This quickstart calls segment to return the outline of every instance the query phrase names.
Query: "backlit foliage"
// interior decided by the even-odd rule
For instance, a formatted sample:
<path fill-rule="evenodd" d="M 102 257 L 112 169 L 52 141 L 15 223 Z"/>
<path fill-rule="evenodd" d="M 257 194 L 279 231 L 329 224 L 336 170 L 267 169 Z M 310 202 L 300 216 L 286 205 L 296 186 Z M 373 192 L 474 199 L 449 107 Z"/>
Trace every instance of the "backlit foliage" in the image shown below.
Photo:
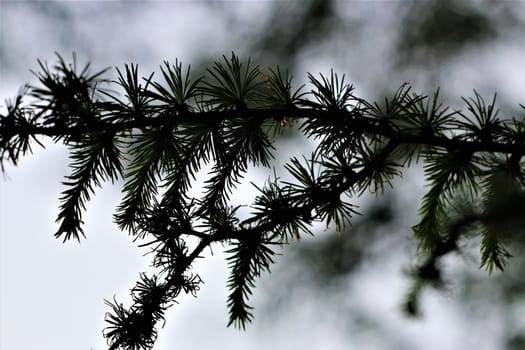
<path fill-rule="evenodd" d="M 105 332 L 110 349 L 151 349 L 166 312 L 181 292 L 196 294 L 202 281 L 191 267 L 209 246 L 225 246 L 231 274 L 227 282 L 229 323 L 244 329 L 253 316 L 248 301 L 258 277 L 274 263 L 275 250 L 283 244 L 311 233 L 312 223 L 321 222 L 341 232 L 359 210 L 351 201 L 369 191 L 379 195 L 411 165 L 422 164 L 428 188 L 419 210 L 420 221 L 413 228 L 422 260 L 413 270 L 413 285 L 405 304 L 406 312 L 417 315 L 420 290 L 428 284 L 439 286 L 442 281 L 441 258 L 459 250 L 461 240 L 480 238 L 480 265 L 488 271 L 503 270 L 511 256 L 507 245 L 524 241 L 522 231 L 525 206 L 523 156 L 525 152 L 525 116 L 503 118 L 497 112 L 495 95 L 489 104 L 477 93 L 465 99 L 466 111 L 453 111 L 439 101 L 439 89 L 431 96 L 418 95 L 406 83 L 381 103 L 367 101 L 355 95 L 355 88 L 332 70 L 328 76 L 308 74 L 309 83 L 294 90 L 291 76 L 280 68 L 262 68 L 233 54 L 216 62 L 204 77 L 196 77 L 178 61 L 161 65 L 162 81 L 153 81 L 153 74 L 141 78 L 137 64 L 125 65 L 114 82 L 103 79 L 104 71 L 91 75 L 88 66 L 79 71 L 76 61 L 69 65 L 60 57 L 52 69 L 40 61 L 39 87 L 26 86 L 14 100 L 7 102 L 6 115 L 0 115 L 0 161 L 15 164 L 44 136 L 69 147 L 72 173 L 66 177 L 60 202 L 57 237 L 65 241 L 84 237 L 82 216 L 86 203 L 103 181 L 124 179 L 123 198 L 115 213 L 115 223 L 151 249 L 152 265 L 158 272 L 151 276 L 145 274 L 131 291 L 133 303 L 128 307 L 110 299 Z M 275 139 L 290 125 L 296 125 L 303 136 L 316 141 L 314 153 L 291 159 L 283 166 L 293 180 L 283 181 L 271 170 L 276 150 Z M 229 200 L 233 190 L 246 176 L 250 167 L 266 168 L 270 175 L 264 184 L 254 184 L 255 198 L 248 218 L 238 215 L 240 207 Z M 210 167 L 199 198 L 190 196 L 198 172 Z M 457 205 L 459 198 L 468 204 Z"/>

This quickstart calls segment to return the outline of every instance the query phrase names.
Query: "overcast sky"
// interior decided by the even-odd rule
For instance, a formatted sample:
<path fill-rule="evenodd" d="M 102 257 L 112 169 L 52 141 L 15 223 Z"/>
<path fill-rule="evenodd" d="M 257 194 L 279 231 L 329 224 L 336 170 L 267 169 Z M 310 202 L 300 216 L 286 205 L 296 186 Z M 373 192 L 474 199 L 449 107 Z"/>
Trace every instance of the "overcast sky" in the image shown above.
<path fill-rule="evenodd" d="M 60 182 L 68 171 L 67 149 L 47 142 L 45 151 L 35 145 L 33 154 L 23 158 L 17 167 L 8 165 L 4 178 L 0 179 L 0 348 L 12 350 L 53 349 L 106 349 L 101 331 L 104 327 L 105 299 L 116 298 L 124 303 L 129 302 L 129 289 L 134 286 L 140 272 L 148 269 L 149 257 L 112 223 L 112 216 L 120 198 L 120 185 L 106 184 L 89 204 L 84 217 L 87 239 L 79 243 L 72 241 L 64 244 L 54 238 L 58 200 L 63 187 Z M 44 1 L 0 1 L 0 98 L 12 98 L 23 84 L 36 81 L 28 70 L 38 70 L 36 59 L 45 59 L 51 64 L 55 63 L 54 51 L 59 51 L 68 61 L 75 50 L 81 64 L 91 61 L 93 70 L 135 62 L 140 64 L 140 71 L 147 75 L 166 59 L 173 62 L 177 57 L 187 64 L 202 57 L 216 57 L 234 51 L 246 55 L 245 46 L 239 39 L 240 33 L 255 32 L 268 18 L 271 1 L 230 1 L 218 7 L 203 1 L 64 1 L 55 3 Z M 445 296 L 430 296 L 426 299 L 429 316 L 420 321 L 407 321 L 399 313 L 399 303 L 403 296 L 405 280 L 401 270 L 407 258 L 402 254 L 391 256 L 389 262 L 377 261 L 353 281 L 361 287 L 357 291 L 352 284 L 341 286 L 353 292 L 350 303 L 362 305 L 363 311 L 381 315 L 389 326 L 383 335 L 356 333 L 340 322 L 336 307 L 327 300 L 314 302 L 307 292 L 296 297 L 297 303 L 280 312 L 265 312 L 275 286 L 264 277 L 254 296 L 256 320 L 245 332 L 227 327 L 226 290 L 226 270 L 223 257 L 218 250 L 213 257 L 194 266 L 205 282 L 197 298 L 183 297 L 167 313 L 165 329 L 160 330 L 156 349 L 295 349 L 395 349 L 395 344 L 385 344 L 384 339 L 408 338 L 413 349 L 495 349 L 501 328 L 477 320 L 467 323 Z M 482 66 L 498 65 L 490 76 L 500 80 L 502 66 L 507 69 L 505 76 L 517 78 L 501 85 L 509 100 L 516 104 L 525 100 L 524 36 L 516 47 L 511 47 L 503 57 L 488 52 L 472 64 Z M 316 72 L 330 67 L 330 58 L 313 55 L 301 67 Z M 423 183 L 415 181 L 399 192 L 423 193 Z M 474 85 L 478 67 L 462 77 Z M 416 211 L 418 202 L 407 204 Z"/>

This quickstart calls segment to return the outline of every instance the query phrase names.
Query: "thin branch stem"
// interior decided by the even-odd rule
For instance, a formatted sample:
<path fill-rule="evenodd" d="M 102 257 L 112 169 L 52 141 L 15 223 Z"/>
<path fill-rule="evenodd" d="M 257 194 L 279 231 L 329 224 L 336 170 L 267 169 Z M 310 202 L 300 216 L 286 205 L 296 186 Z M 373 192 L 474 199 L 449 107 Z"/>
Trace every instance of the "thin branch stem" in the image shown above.
<path fill-rule="evenodd" d="M 12 126 L 7 131 L 7 126 L 0 125 L 0 135 L 27 135 L 57 137 L 80 138 L 87 134 L 102 132 L 117 134 L 130 131 L 134 129 L 139 129 L 159 127 L 168 124 L 181 124 L 190 123 L 201 120 L 229 120 L 250 117 L 263 118 L 279 120 L 283 118 L 298 120 L 302 119 L 351 118 L 349 129 L 358 133 L 367 133 L 394 139 L 400 144 L 409 144 L 433 146 L 450 150 L 460 150 L 471 153 L 478 152 L 521 154 L 525 154 L 525 145 L 513 143 L 502 143 L 491 141 L 484 141 L 464 140 L 460 138 L 426 134 L 422 135 L 395 131 L 380 125 L 377 119 L 361 115 L 356 116 L 356 112 L 332 111 L 325 111 L 308 108 L 295 108 L 290 110 L 272 109 L 255 109 L 224 111 L 187 112 L 176 115 L 163 115 L 152 118 L 144 118 L 132 121 L 114 122 L 100 122 L 89 125 L 76 126 L 70 127 L 61 125 L 43 126 L 36 125 Z"/>

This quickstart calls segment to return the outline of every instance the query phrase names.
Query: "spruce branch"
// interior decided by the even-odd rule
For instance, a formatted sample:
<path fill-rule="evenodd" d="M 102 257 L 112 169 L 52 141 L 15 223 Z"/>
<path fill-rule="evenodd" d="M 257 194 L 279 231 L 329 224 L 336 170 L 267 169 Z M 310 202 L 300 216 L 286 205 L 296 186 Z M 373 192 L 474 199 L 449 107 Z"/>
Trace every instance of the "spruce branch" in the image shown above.
<path fill-rule="evenodd" d="M 228 297 L 229 319 L 228 326 L 232 324 L 240 328 L 245 329 L 247 323 L 251 321 L 254 315 L 249 311 L 253 308 L 246 304 L 246 301 L 252 293 L 252 290 L 255 286 L 255 278 L 259 277 L 262 271 L 270 271 L 270 265 L 274 262 L 272 257 L 275 254 L 269 246 L 272 242 L 264 237 L 264 235 L 252 235 L 240 238 L 227 253 L 231 254 L 228 259 L 231 270 L 231 275 L 228 281 L 228 287 L 231 291 Z"/>
<path fill-rule="evenodd" d="M 128 180 L 125 185 L 123 191 L 125 193 L 123 201 L 119 206 L 115 217 L 116 221 L 122 229 L 133 230 L 134 224 L 146 211 L 154 200 L 158 190 L 158 185 L 161 174 L 177 167 L 179 162 L 178 159 L 181 147 L 174 135 L 172 127 L 168 125 L 154 129 L 145 131 L 133 140 L 131 146 L 130 154 L 133 158 L 128 168 L 129 170 L 125 177 Z"/>
<path fill-rule="evenodd" d="M 443 274 L 441 258 L 459 251 L 459 241 L 473 231 L 480 237 L 481 266 L 491 272 L 505 267 L 510 261 L 509 243 L 524 242 L 522 233 L 525 190 L 525 175 L 522 159 L 525 152 L 525 116 L 505 119 L 498 115 L 495 96 L 488 105 L 476 90 L 473 98 L 464 98 L 467 112 L 451 109 L 439 100 L 439 89 L 430 97 L 416 94 L 406 82 L 381 104 L 354 95 L 354 87 L 333 71 L 328 76 L 308 74 L 310 90 L 293 89 L 291 77 L 279 68 L 264 70 L 233 54 L 215 63 L 206 76 L 193 78 L 177 59 L 174 66 L 165 61 L 160 68 L 165 85 L 153 80 L 154 74 L 141 78 L 136 64 L 125 65 L 124 70 L 117 69 L 118 80 L 111 82 L 102 78 L 103 71 L 90 76 L 87 64 L 79 73 L 75 56 L 73 64 L 68 64 L 60 57 L 53 69 L 39 61 L 42 72 L 36 75 L 42 87 L 29 87 L 7 105 L 7 115 L 0 115 L 0 163 L 9 162 L 16 165 L 21 156 L 31 151 L 31 144 L 47 137 L 64 144 L 70 149 L 72 173 L 64 183 L 66 188 L 61 198 L 58 235 L 66 240 L 82 236 L 82 214 L 88 201 L 102 181 L 124 177 L 123 199 L 115 216 L 117 224 L 144 241 L 152 258 L 153 275 L 141 274 L 139 281 L 131 291 L 132 303 L 128 308 L 114 300 L 106 302 L 110 308 L 105 333 L 110 349 L 152 349 L 166 311 L 182 292 L 196 295 L 202 281 L 191 266 L 207 249 L 219 245 L 226 247 L 230 276 L 227 283 L 229 316 L 228 324 L 244 329 L 253 316 L 249 300 L 258 277 L 274 263 L 275 246 L 312 233 L 312 223 L 321 222 L 342 230 L 358 212 L 352 200 L 369 192 L 379 195 L 412 164 L 423 162 L 425 176 L 429 189 L 422 199 L 419 223 L 414 228 L 423 262 L 412 270 L 413 287 L 408 293 L 405 308 L 411 314 L 417 313 L 419 295 L 426 285 L 441 286 Z M 292 120 L 299 123 L 298 132 L 317 143 L 309 158 L 292 157 L 284 166 L 293 180 L 283 181 L 275 175 L 263 185 L 254 184 L 257 193 L 251 205 L 251 214 L 241 220 L 238 213 L 239 205 L 231 202 L 230 195 L 246 175 L 250 166 L 262 168 L 274 167 L 275 138 Z M 207 163 L 212 167 L 204 183 L 204 194 L 197 199 L 188 194 L 198 180 L 197 175 Z M 472 209 L 460 215 L 454 212 L 454 199 L 464 195 Z M 125 98 L 110 90 L 101 88 L 103 84 L 120 87 Z M 34 101 L 25 103 L 28 94 Z M 275 128 L 271 137 L 269 125 Z"/>
<path fill-rule="evenodd" d="M 70 144 L 72 162 L 71 167 L 73 171 L 71 175 L 67 176 L 67 180 L 62 183 L 69 188 L 63 192 L 57 222 L 61 223 L 54 237 L 63 237 L 64 242 L 73 237 L 80 241 L 80 236 L 84 236 L 81 216 L 86 204 L 89 200 L 94 191 L 93 186 L 100 187 L 102 181 L 109 179 L 113 182 L 121 176 L 123 171 L 118 143 L 111 134 L 95 134 L 79 142 Z"/>
<path fill-rule="evenodd" d="M 73 126 L 79 128 L 87 127 L 97 123 L 99 111 L 96 98 L 97 92 L 102 92 L 100 85 L 109 81 L 100 77 L 108 70 L 102 70 L 90 76 L 90 64 L 86 64 L 84 68 L 78 73 L 77 55 L 73 54 L 73 63 L 68 65 L 60 55 L 56 53 L 58 60 L 53 72 L 43 61 L 37 60 L 42 72 L 38 73 L 33 72 L 40 82 L 42 87 L 29 86 L 29 95 L 37 100 L 33 106 L 38 108 L 35 114 L 39 120 L 39 125 L 49 125 L 59 127 L 69 127 Z M 62 134 L 55 137 L 66 137 L 66 143 L 69 138 L 77 139 L 76 135 Z"/>
<path fill-rule="evenodd" d="M 422 218 L 420 223 L 413 228 L 416 236 L 419 240 L 421 249 L 431 249 L 436 243 L 440 241 L 443 230 L 442 226 L 446 221 L 447 205 L 449 200 L 454 197 L 455 193 L 470 192 L 472 199 L 479 188 L 476 180 L 481 171 L 473 155 L 459 151 L 453 152 L 434 151 L 434 153 L 428 153 L 426 157 L 425 173 L 431 187 L 424 197 L 420 212 Z"/>
<path fill-rule="evenodd" d="M 4 162 L 8 161 L 16 165 L 20 157 L 32 151 L 31 146 L 31 142 L 35 142 L 44 147 L 38 139 L 36 134 L 32 133 L 28 130 L 36 125 L 39 121 L 39 116 L 34 114 L 32 110 L 24 107 L 23 99 L 29 88 L 25 85 L 14 99 L 6 101 L 7 115 L 0 115 L 0 167 L 4 173 Z"/>

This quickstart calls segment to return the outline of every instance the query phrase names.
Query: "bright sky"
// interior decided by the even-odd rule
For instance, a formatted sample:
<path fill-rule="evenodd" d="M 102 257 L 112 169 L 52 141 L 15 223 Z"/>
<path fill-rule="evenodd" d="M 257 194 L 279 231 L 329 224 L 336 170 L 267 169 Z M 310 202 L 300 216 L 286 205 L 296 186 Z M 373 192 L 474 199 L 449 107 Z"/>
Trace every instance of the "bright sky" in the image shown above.
<path fill-rule="evenodd" d="M 67 151 L 62 147 L 46 143 L 47 149 L 34 148 L 34 154 L 23 158 L 17 167 L 7 166 L 5 178 L 0 180 L 0 349 L 14 350 L 51 349 L 106 349 L 101 331 L 104 327 L 105 299 L 115 298 L 125 303 L 129 301 L 129 290 L 149 264 L 149 257 L 112 223 L 112 215 L 120 199 L 120 186 L 107 184 L 90 203 L 84 216 L 87 239 L 80 244 L 72 241 L 65 244 L 53 238 L 58 199 L 63 188 L 61 182 L 68 169 Z M 180 59 L 186 64 L 203 55 L 214 57 L 233 51 L 246 55 L 245 46 L 237 40 L 239 33 L 252 32 L 265 20 L 272 1 L 228 1 L 226 13 L 203 2 L 177 1 L 141 2 L 102 1 L 38 2 L 0 0 L 0 99 L 11 98 L 25 82 L 36 82 L 29 69 L 37 70 L 36 58 L 47 59 L 51 66 L 55 61 L 54 50 L 69 60 L 74 50 L 82 64 L 90 60 L 94 70 L 136 61 L 145 75 L 156 69 L 162 61 Z M 224 258 L 218 250 L 211 259 L 195 267 L 205 282 L 197 298 L 183 297 L 167 313 L 166 327 L 161 330 L 155 349 L 162 350 L 181 348 L 197 349 L 348 349 L 353 347 L 367 349 L 395 349 L 395 343 L 387 344 L 384 339 L 409 338 L 413 349 L 462 349 L 471 348 L 492 350 L 501 328 L 492 329 L 479 320 L 468 324 L 445 297 L 428 297 L 429 317 L 420 322 L 403 320 L 398 310 L 406 282 L 401 271 L 406 259 L 402 253 L 390 256 L 391 261 L 376 261 L 354 280 L 360 288 L 350 283 L 342 290 L 353 294 L 349 303 L 362 306 L 363 311 L 380 315 L 388 326 L 383 335 L 354 333 L 340 322 L 337 310 L 328 300 L 316 301 L 306 292 L 296 296 L 297 302 L 280 312 L 266 313 L 262 305 L 269 305 L 275 284 L 264 278 L 254 297 L 256 320 L 245 332 L 226 327 L 227 320 Z M 498 63 L 498 67 L 506 67 L 523 79 L 507 92 L 510 100 L 523 102 L 525 95 L 524 80 L 525 36 L 517 49 L 510 49 L 505 57 L 507 64 Z M 317 71 L 331 67 L 329 58 L 312 55 L 301 68 Z M 489 66 L 497 57 L 487 52 L 475 62 L 480 66 Z M 411 183 L 399 193 L 423 191 L 421 183 Z M 470 69 L 464 77 L 475 86 L 477 67 Z M 480 326 L 486 331 L 475 337 L 468 336 Z M 236 19 L 247 13 L 254 14 L 249 22 Z M 407 206 L 417 208 L 417 200 Z M 496 70 L 491 76 L 501 77 Z"/>

